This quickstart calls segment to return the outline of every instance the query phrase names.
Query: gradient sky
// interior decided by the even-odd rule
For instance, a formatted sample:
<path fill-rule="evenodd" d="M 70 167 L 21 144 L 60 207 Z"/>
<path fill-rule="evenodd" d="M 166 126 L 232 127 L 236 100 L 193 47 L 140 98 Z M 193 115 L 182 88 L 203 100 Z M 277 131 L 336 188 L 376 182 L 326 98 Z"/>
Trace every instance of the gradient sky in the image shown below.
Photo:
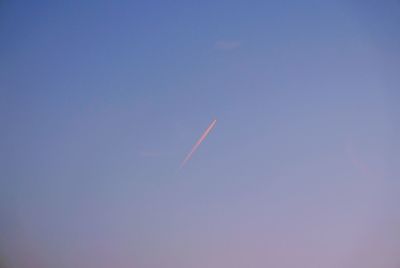
<path fill-rule="evenodd" d="M 5 1 L 0 5 L 0 267 L 13 268 L 104 268 L 108 267 L 125 268 L 290 268 L 398 268 L 400 264 L 400 119 L 400 2 L 395 0 L 379 1 L 34 1 Z M 215 117 L 219 122 L 184 168 L 179 171 L 179 165 L 201 134 Z"/>

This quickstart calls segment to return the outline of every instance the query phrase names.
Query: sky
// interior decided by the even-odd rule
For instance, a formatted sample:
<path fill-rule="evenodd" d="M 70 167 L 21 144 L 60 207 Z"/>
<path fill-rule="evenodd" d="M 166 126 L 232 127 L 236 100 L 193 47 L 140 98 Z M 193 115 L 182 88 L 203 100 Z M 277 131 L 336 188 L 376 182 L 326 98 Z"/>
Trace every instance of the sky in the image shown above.
<path fill-rule="evenodd" d="M 107 268 L 214 268 L 304 267 L 311 268 L 394 268 L 400 266 L 400 141 L 400 1 L 377 1 L 178 1 L 3 1 L 0 7 L 0 268 Z M 218 121 L 188 162 L 180 169 L 181 162 L 214 119 Z"/>

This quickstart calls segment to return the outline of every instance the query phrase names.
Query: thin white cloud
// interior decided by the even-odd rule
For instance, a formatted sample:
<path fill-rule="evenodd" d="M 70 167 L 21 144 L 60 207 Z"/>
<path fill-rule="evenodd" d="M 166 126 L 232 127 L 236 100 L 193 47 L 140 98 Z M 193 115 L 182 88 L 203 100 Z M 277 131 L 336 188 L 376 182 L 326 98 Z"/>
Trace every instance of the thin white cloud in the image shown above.
<path fill-rule="evenodd" d="M 233 50 L 239 48 L 241 45 L 242 44 L 238 41 L 232 41 L 220 40 L 215 43 L 215 48 L 221 50 Z"/>
<path fill-rule="evenodd" d="M 162 156 L 162 153 L 161 152 L 153 151 L 142 151 L 141 153 L 140 151 L 140 156 L 142 157 L 146 157 L 144 158 L 148 157 L 152 158 L 153 157 L 158 157 Z"/>

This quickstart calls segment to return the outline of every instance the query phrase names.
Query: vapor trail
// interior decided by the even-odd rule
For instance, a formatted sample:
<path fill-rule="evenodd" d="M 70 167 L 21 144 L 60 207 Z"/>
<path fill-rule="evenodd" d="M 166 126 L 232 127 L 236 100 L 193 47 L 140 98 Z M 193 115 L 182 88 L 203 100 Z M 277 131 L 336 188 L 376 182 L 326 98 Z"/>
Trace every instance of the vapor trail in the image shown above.
<path fill-rule="evenodd" d="M 211 130 L 212 130 L 215 125 L 217 121 L 215 118 L 205 131 L 199 139 L 195 144 L 191 150 L 187 155 L 183 161 L 182 162 L 180 168 L 183 168 L 187 162 L 188 161 L 189 161 L 192 156 L 203 141 L 207 136 Z"/>

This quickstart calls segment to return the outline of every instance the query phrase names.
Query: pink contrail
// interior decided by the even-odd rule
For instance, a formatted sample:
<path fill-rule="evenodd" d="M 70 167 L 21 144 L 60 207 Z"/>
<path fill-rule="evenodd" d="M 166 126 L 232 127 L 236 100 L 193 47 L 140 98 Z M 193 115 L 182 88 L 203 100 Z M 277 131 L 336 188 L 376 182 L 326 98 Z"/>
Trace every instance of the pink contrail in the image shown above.
<path fill-rule="evenodd" d="M 217 121 L 215 118 L 205 131 L 199 139 L 195 144 L 191 150 L 182 162 L 180 168 L 183 168 L 187 162 L 192 156 L 203 141 L 207 136 L 211 130 L 212 130 L 215 125 Z"/>

